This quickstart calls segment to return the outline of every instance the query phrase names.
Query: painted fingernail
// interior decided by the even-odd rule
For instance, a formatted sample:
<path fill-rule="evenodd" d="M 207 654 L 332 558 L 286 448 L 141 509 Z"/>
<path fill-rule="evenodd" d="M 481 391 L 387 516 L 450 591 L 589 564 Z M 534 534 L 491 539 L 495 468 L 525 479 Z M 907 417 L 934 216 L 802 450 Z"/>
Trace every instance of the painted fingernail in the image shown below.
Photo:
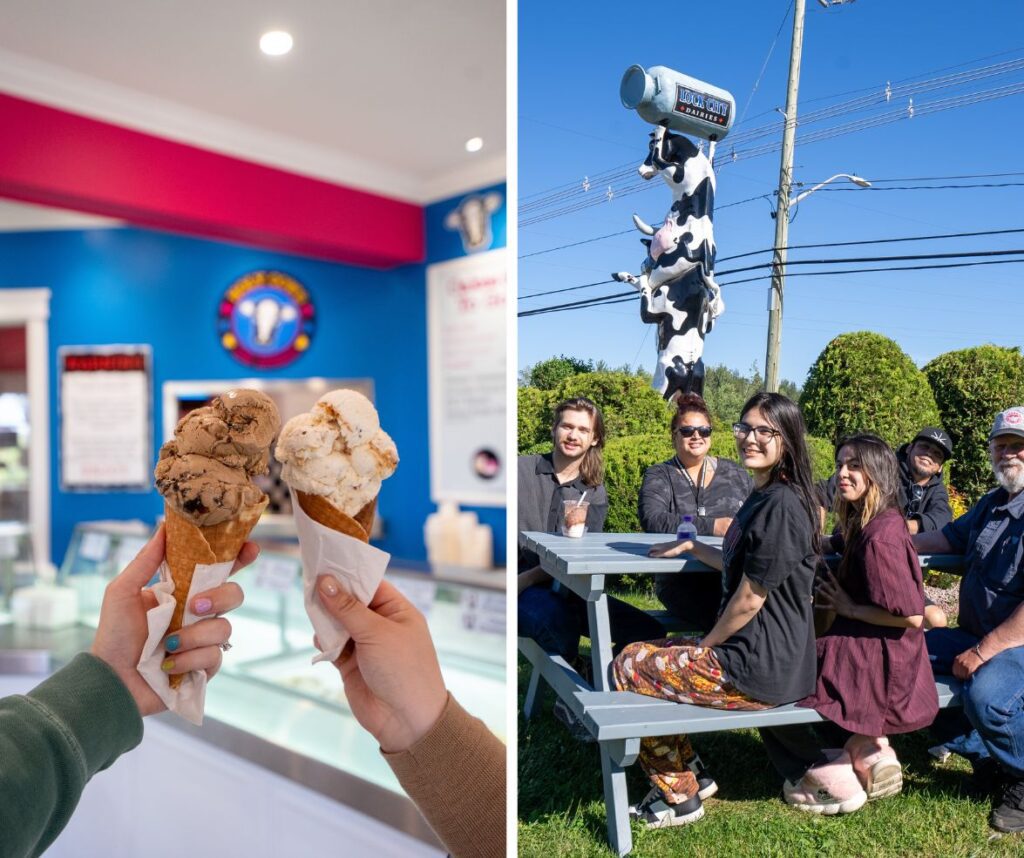
<path fill-rule="evenodd" d="M 339 593 L 339 589 L 335 580 L 329 576 L 325 576 L 321 578 L 319 585 L 321 592 L 328 597 L 334 597 Z"/>
<path fill-rule="evenodd" d="M 168 672 L 173 669 L 175 663 L 173 659 L 169 658 L 162 661 L 161 668 L 164 672 Z"/>
<path fill-rule="evenodd" d="M 198 598 L 193 603 L 193 612 L 196 614 L 204 614 L 209 612 L 212 608 L 212 600 L 208 598 Z"/>
<path fill-rule="evenodd" d="M 172 635 L 165 640 L 165 649 L 169 652 L 174 652 L 180 647 L 180 639 L 178 635 Z"/>

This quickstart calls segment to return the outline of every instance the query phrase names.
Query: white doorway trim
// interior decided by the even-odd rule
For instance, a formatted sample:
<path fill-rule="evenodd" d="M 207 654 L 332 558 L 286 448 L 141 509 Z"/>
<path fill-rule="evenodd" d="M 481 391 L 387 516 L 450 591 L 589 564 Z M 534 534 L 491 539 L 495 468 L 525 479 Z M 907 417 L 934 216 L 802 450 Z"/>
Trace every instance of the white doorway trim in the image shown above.
<path fill-rule="evenodd" d="M 49 365 L 48 326 L 51 290 L 43 288 L 0 289 L 0 326 L 24 325 L 26 329 L 26 371 L 30 426 L 29 467 L 29 519 L 34 561 L 38 569 L 50 563 L 50 486 Z"/>

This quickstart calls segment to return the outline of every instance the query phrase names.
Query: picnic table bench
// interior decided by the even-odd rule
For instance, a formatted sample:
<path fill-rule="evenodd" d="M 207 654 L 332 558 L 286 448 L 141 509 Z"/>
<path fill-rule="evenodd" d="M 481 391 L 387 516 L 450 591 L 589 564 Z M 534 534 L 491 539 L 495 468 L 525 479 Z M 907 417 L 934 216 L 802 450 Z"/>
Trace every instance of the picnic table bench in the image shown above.
<path fill-rule="evenodd" d="M 609 841 L 620 856 L 632 851 L 625 769 L 637 760 L 641 737 L 709 732 L 818 722 L 823 720 L 815 710 L 790 704 L 758 711 L 729 711 L 677 703 L 614 689 L 610 673 L 612 650 L 605 583 L 608 575 L 680 574 L 712 570 L 692 557 L 651 558 L 646 555 L 651 545 L 671 539 L 671 535 L 595 533 L 576 539 L 548 533 L 521 532 L 520 544 L 538 554 L 542 568 L 559 583 L 587 601 L 593 675 L 592 684 L 560 656 L 548 654 L 531 638 L 518 638 L 518 649 L 533 667 L 524 704 L 524 715 L 528 720 L 534 712 L 542 678 L 596 739 L 600 752 Z M 960 555 L 920 555 L 923 570 L 960 572 L 964 560 Z M 936 677 L 940 708 L 959 703 L 959 683 L 951 677 Z M 702 542 L 720 546 L 721 538 L 699 537 Z"/>

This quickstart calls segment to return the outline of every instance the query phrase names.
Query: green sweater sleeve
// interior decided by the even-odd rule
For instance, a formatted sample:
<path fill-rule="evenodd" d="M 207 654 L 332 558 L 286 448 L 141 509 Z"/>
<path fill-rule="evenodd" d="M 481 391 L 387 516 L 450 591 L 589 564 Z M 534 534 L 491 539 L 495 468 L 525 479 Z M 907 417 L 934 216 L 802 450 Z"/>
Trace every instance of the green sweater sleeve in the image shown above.
<path fill-rule="evenodd" d="M 135 747 L 143 737 L 142 720 L 131 694 L 110 667 L 99 658 L 83 653 L 27 694 L 0 699 L 0 841 L 0 855 L 10 858 L 41 855 L 67 824 L 90 777 L 111 765 L 121 754 Z"/>

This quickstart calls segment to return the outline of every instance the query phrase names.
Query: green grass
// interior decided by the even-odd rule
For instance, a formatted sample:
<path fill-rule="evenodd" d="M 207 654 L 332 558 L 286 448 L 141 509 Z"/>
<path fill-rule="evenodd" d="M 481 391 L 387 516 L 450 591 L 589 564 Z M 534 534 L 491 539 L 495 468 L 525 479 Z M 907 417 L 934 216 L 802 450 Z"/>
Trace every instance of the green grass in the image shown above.
<path fill-rule="evenodd" d="M 694 736 L 693 743 L 719 784 L 719 794 L 705 803 L 706 816 L 694 825 L 652 832 L 633 824 L 634 856 L 641 858 L 688 856 L 707 858 L 722 856 L 830 856 L 1024 856 L 1024 835 L 999 835 L 987 827 L 990 801 L 969 797 L 965 791 L 971 767 L 957 756 L 941 766 L 928 755 L 929 738 L 926 731 L 894 738 L 893 743 L 904 766 L 904 793 L 869 804 L 855 814 L 825 818 L 791 809 L 781 800 L 781 780 L 770 764 L 755 730 Z M 576 743 L 551 716 L 552 691 L 545 689 L 536 716 L 528 723 L 519 715 L 518 810 L 519 856 L 614 856 L 607 843 L 600 763 L 596 744 Z M 630 799 L 643 798 L 649 786 L 637 765 L 627 771 Z M 530 665 L 520 658 L 518 676 L 520 712 Z M 646 594 L 625 594 L 628 601 L 646 608 L 661 607 Z"/>

